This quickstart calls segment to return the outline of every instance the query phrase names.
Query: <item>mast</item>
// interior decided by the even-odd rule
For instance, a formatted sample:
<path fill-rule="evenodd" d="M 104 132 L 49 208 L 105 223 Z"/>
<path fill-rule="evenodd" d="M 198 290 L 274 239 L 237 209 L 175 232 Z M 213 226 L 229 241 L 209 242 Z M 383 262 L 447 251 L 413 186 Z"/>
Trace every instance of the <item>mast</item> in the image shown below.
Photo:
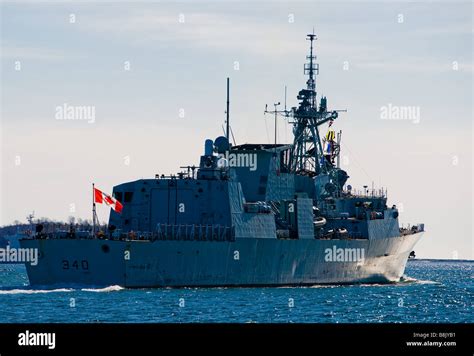
<path fill-rule="evenodd" d="M 226 137 L 228 142 L 230 142 L 230 132 L 229 115 L 230 97 L 230 87 L 229 82 L 230 80 L 228 76 L 227 79 L 227 92 L 226 111 Z"/>
<path fill-rule="evenodd" d="M 285 106 L 284 110 L 278 111 L 276 105 L 273 111 L 268 111 L 268 105 L 266 105 L 264 113 L 275 114 L 275 118 L 279 114 L 287 118 L 291 117 L 292 121 L 288 121 L 293 127 L 293 133 L 294 137 L 289 159 L 289 169 L 291 173 L 313 177 L 322 174 L 326 174 L 335 168 L 331 162 L 325 158 L 318 127 L 331 120 L 335 120 L 338 116 L 338 111 L 347 111 L 345 110 L 327 110 L 327 97 L 321 97 L 320 105 L 317 105 L 316 98 L 317 94 L 316 89 L 316 77 L 319 73 L 319 65 L 315 62 L 317 57 L 315 56 L 314 42 L 317 38 L 314 32 L 306 36 L 310 42 L 309 55 L 305 56 L 308 62 L 304 64 L 304 74 L 307 75 L 306 87 L 298 92 L 297 98 L 299 102 L 298 107 L 292 107 L 290 111 L 286 109 L 286 85 L 285 88 Z"/>
<path fill-rule="evenodd" d="M 278 102 L 273 104 L 274 106 L 274 111 L 268 110 L 268 105 L 266 105 L 265 109 L 264 114 L 274 114 L 274 155 L 276 155 L 277 146 L 277 138 L 278 132 L 277 119 L 279 114 L 282 115 L 282 114 L 287 115 L 289 111 L 286 111 L 286 109 L 282 111 L 277 109 L 277 107 L 282 103 Z M 285 94 L 286 92 L 286 86 L 285 88 Z"/>
<path fill-rule="evenodd" d="M 310 41 L 310 54 L 306 57 L 309 61 L 309 63 L 306 63 L 304 68 L 305 74 L 308 74 L 307 86 L 307 90 L 310 91 L 311 97 L 310 96 L 311 108 L 315 108 L 316 93 L 315 72 L 319 75 L 319 68 L 318 64 L 315 64 L 316 57 L 313 53 L 313 40 L 317 39 L 313 29 L 313 33 L 307 35 L 307 39 Z"/>
<path fill-rule="evenodd" d="M 93 201 L 92 207 L 93 225 L 93 236 L 95 236 L 96 228 L 96 211 L 95 194 L 95 185 L 96 184 L 92 183 L 92 203 Z"/>
<path fill-rule="evenodd" d="M 291 112 L 294 136 L 293 147 L 290 158 L 290 170 L 295 173 L 304 175 L 315 176 L 321 173 L 327 173 L 332 167 L 329 162 L 325 161 L 318 127 L 330 120 L 336 119 L 338 115 L 336 111 L 327 112 L 327 101 L 325 97 L 321 97 L 321 102 L 318 108 L 316 101 L 316 77 L 319 73 L 319 65 L 315 62 L 316 58 L 314 47 L 314 42 L 317 38 L 314 32 L 306 36 L 310 43 L 309 55 L 305 56 L 308 61 L 304 66 L 304 74 L 307 75 L 306 88 L 299 91 L 297 98 L 300 102 L 298 107 L 293 107 Z"/>
<path fill-rule="evenodd" d="M 274 114 L 274 141 L 275 149 L 276 151 L 277 139 L 277 119 L 278 113 L 277 106 L 281 105 L 280 104 L 280 102 L 276 103 L 274 103 L 274 109 L 275 107 Z"/>

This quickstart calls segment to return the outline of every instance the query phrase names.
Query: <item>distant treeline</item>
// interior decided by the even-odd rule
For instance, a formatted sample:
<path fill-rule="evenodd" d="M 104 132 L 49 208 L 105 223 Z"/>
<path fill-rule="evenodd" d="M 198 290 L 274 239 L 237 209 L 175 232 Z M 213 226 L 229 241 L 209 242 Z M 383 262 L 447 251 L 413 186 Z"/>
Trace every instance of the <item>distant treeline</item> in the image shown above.
<path fill-rule="evenodd" d="M 62 221 L 58 221 L 47 218 L 41 218 L 33 220 L 32 224 L 28 223 L 22 223 L 18 221 L 14 221 L 13 224 L 0 227 L 0 236 L 6 236 L 25 233 L 26 231 L 30 231 L 34 232 L 36 224 L 42 224 L 46 230 L 57 231 L 64 230 L 68 230 L 73 226 L 76 231 L 87 231 L 92 229 L 92 219 L 83 219 L 79 218 L 69 217 L 68 222 Z M 100 226 L 104 226 L 107 224 L 103 221 Z"/>

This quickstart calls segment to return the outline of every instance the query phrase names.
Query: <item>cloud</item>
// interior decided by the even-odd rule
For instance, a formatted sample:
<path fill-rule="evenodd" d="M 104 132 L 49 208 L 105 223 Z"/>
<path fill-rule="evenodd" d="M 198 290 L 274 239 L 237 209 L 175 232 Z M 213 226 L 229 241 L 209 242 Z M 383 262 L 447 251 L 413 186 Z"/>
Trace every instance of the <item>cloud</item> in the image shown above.
<path fill-rule="evenodd" d="M 225 14 L 216 13 L 167 11 L 156 11 L 148 10 L 135 10 L 127 14 L 118 13 L 108 17 L 95 16 L 84 20 L 81 29 L 87 32 L 92 32 L 99 36 L 115 37 L 138 46 L 172 47 L 179 47 L 180 45 L 205 48 L 214 48 L 220 51 L 243 51 L 259 55 L 273 55 L 301 49 L 301 44 L 294 40 L 301 37 L 301 32 L 283 18 L 281 24 L 270 23 L 231 13 Z"/>
<path fill-rule="evenodd" d="M 305 22 L 290 24 L 285 16 L 281 16 L 281 21 L 256 17 L 250 14 L 227 12 L 212 12 L 180 11 L 179 7 L 156 10 L 152 9 L 134 9 L 130 12 L 118 11 L 104 16 L 95 14 L 85 17 L 80 30 L 92 33 L 97 36 L 112 38 L 139 47 L 168 48 L 194 48 L 215 49 L 221 52 L 229 51 L 261 56 L 270 56 L 278 60 L 278 56 L 306 51 L 306 43 L 301 39 L 308 29 Z M 326 58 L 342 58 L 361 68 L 401 72 L 445 72 L 452 71 L 455 58 L 439 58 L 399 55 L 387 52 L 386 48 L 380 41 L 376 42 L 366 41 L 362 43 L 347 36 L 341 36 L 339 31 L 330 31 L 331 24 L 323 23 L 320 28 L 324 31 L 316 46 L 317 53 L 323 53 Z M 416 36 L 441 34 L 456 35 L 473 32 L 463 24 L 458 24 L 441 29 L 433 28 L 420 28 Z M 473 65 L 459 60 L 458 71 L 473 73 Z"/>
<path fill-rule="evenodd" d="M 459 23 L 450 25 L 440 26 L 425 28 L 418 31 L 417 34 L 424 37 L 427 36 L 453 35 L 472 35 L 474 32 L 474 28 L 468 23 Z"/>
<path fill-rule="evenodd" d="M 34 60 L 59 61 L 66 59 L 66 54 L 64 51 L 53 49 L 37 47 L 25 46 L 2 46 L 1 53 L 1 59 L 25 60 L 23 59 Z"/>
<path fill-rule="evenodd" d="M 459 72 L 474 73 L 474 67 L 472 63 L 467 63 L 460 61 L 450 60 L 452 61 L 442 61 L 439 59 L 435 60 L 431 58 L 413 57 L 397 58 L 399 59 L 389 58 L 384 58 L 380 57 L 378 60 L 373 58 L 357 63 L 358 67 L 362 68 L 385 71 L 386 72 L 401 72 L 405 73 L 410 72 L 414 72 L 418 73 L 423 72 L 429 73 L 452 72 L 461 71 Z"/>

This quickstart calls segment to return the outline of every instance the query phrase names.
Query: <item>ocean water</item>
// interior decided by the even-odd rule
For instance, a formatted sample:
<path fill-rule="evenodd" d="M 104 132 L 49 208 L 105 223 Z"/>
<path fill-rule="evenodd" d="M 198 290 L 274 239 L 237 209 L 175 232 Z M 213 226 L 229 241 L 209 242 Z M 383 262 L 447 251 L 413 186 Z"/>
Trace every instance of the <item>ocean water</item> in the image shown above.
<path fill-rule="evenodd" d="M 178 289 L 125 289 L 115 286 L 99 289 L 68 289 L 42 290 L 29 288 L 24 265 L 0 265 L 0 323 L 44 323 L 48 322 L 89 323 L 106 322 L 143 323 L 233 322 L 242 323 L 372 323 L 474 323 L 474 261 L 413 260 L 408 262 L 404 281 L 396 284 L 386 285 L 361 285 L 266 288 L 200 288 Z"/>

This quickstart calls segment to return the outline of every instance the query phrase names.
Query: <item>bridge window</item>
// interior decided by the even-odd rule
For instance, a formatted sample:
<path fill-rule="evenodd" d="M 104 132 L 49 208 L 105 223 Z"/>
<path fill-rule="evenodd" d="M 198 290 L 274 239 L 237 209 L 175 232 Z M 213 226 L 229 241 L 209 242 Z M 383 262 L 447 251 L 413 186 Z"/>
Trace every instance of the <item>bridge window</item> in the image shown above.
<path fill-rule="evenodd" d="M 122 192 L 116 192 L 115 191 L 114 196 L 118 201 L 122 202 Z"/>
<path fill-rule="evenodd" d="M 280 152 L 280 172 L 283 173 L 288 173 L 289 171 L 290 161 L 290 157 L 291 153 L 290 149 L 287 149 Z"/>

